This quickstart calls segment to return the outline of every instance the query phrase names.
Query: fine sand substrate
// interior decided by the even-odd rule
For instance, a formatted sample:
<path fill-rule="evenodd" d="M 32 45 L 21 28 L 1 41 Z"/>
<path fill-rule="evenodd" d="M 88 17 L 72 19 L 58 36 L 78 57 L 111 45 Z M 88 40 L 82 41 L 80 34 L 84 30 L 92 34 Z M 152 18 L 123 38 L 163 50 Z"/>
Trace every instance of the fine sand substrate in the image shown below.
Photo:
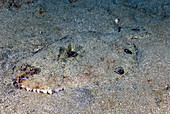
<path fill-rule="evenodd" d="M 169 32 L 170 24 L 169 14 L 170 10 L 168 1 L 152 0 L 149 2 L 146 0 L 134 0 L 130 1 L 120 0 L 37 0 L 25 0 L 21 1 L 9 0 L 0 1 L 0 86 L 0 113 L 5 114 L 9 114 L 13 113 L 20 114 L 27 113 L 32 114 L 59 113 L 63 114 L 68 113 L 153 113 L 169 113 L 168 104 L 170 100 L 169 95 L 169 89 L 170 47 L 170 37 Z M 77 82 L 70 86 L 67 82 L 64 86 L 67 89 L 51 94 L 45 94 L 34 92 L 26 91 L 17 87 L 25 81 L 31 83 L 30 77 L 37 73 L 35 69 L 28 71 L 21 68 L 16 70 L 23 61 L 41 69 L 41 76 L 37 75 L 36 80 L 45 83 L 49 76 L 56 76 L 56 73 L 65 73 L 65 76 L 73 76 L 70 79 Z M 90 79 L 84 76 L 99 76 L 99 79 L 91 77 L 89 82 L 85 83 L 93 86 L 89 86 L 76 85 L 80 78 L 76 78 L 80 72 L 82 79 Z M 116 80 L 108 77 L 117 72 L 120 78 Z M 92 69 L 81 71 L 82 69 L 89 68 L 89 64 L 94 65 L 97 70 Z M 45 63 L 42 58 L 46 53 L 50 63 Z M 125 42 L 131 42 L 133 48 L 127 47 Z M 110 58 L 119 62 L 107 61 L 103 58 Z M 85 53 L 85 59 L 77 57 L 82 54 Z M 120 76 L 126 72 L 129 67 L 129 71 L 125 76 Z M 106 77 L 108 78 L 101 78 L 99 74 Z M 42 75 L 49 75 L 45 79 Z M 108 65 L 108 68 L 104 68 L 103 65 Z M 54 52 L 48 55 L 47 52 Z M 26 67 L 31 67 L 25 63 Z M 79 71 L 75 76 L 77 69 Z M 60 78 L 56 78 L 61 82 Z M 101 63 L 102 60 L 106 62 Z M 83 49 L 81 46 L 85 46 Z M 55 69 L 56 67 L 61 69 Z M 96 83 L 98 80 L 99 84 Z M 50 84 L 54 86 L 55 84 Z M 134 62 L 135 57 L 135 66 Z"/>

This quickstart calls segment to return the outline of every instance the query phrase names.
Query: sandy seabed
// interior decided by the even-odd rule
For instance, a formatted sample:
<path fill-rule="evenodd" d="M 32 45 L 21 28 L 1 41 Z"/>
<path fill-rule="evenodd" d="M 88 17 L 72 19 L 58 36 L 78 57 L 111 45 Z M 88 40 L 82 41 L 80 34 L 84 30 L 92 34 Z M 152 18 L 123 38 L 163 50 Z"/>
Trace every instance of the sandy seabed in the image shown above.
<path fill-rule="evenodd" d="M 164 1 L 154 0 L 149 2 L 144 0 L 127 2 L 123 0 L 59 0 L 55 1 L 51 0 L 41 0 L 28 2 L 22 3 L 17 2 L 10 4 L 5 3 L 4 8 L 1 1 L 0 18 L 0 97 L 0 113 L 5 114 L 9 114 L 13 113 L 20 114 L 32 114 L 59 113 L 63 114 L 72 113 L 92 113 L 96 114 L 105 113 L 167 113 L 170 111 L 168 106 L 170 101 L 170 94 L 169 87 L 170 81 L 169 77 L 170 59 L 170 31 L 170 15 L 167 13 L 170 12 L 169 2 L 165 0 Z M 133 73 L 114 83 L 109 84 L 102 87 L 90 90 L 83 88 L 78 88 L 74 90 L 64 91 L 51 95 L 29 92 L 15 88 L 12 83 L 14 78 L 11 74 L 11 71 L 17 62 L 24 58 L 29 57 L 37 53 L 42 49 L 56 42 L 60 39 L 77 32 L 85 32 L 99 32 L 104 34 L 111 33 L 122 35 L 124 37 L 133 41 L 137 47 L 137 60 L 138 64 Z M 115 19 L 119 20 L 117 24 L 115 23 Z"/>

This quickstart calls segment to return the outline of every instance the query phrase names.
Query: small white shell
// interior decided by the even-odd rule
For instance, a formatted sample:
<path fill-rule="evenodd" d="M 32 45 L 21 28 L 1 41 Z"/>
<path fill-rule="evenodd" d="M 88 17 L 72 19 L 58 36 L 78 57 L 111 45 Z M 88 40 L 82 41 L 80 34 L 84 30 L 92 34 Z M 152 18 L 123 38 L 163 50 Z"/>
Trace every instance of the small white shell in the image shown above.
<path fill-rule="evenodd" d="M 119 23 L 119 19 L 116 18 L 115 21 L 116 25 L 117 24 Z"/>

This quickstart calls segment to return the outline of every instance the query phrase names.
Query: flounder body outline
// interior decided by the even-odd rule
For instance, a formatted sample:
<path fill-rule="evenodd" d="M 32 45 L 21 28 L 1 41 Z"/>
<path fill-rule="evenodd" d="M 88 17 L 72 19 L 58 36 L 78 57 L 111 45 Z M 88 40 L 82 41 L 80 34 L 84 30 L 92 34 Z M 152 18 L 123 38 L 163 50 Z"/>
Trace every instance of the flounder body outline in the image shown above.
<path fill-rule="evenodd" d="M 15 79 L 15 83 L 18 87 L 26 89 L 28 91 L 39 92 L 51 94 L 59 91 L 78 88 L 83 88 L 90 89 L 107 84 L 112 83 L 131 73 L 136 66 L 136 52 L 134 43 L 128 40 L 121 37 L 116 37 L 112 34 L 108 35 L 95 34 L 89 33 L 79 33 L 71 35 L 69 37 L 61 40 L 51 45 L 44 49 L 40 52 L 32 56 L 22 60 L 16 64 L 16 68 L 14 69 Z"/>

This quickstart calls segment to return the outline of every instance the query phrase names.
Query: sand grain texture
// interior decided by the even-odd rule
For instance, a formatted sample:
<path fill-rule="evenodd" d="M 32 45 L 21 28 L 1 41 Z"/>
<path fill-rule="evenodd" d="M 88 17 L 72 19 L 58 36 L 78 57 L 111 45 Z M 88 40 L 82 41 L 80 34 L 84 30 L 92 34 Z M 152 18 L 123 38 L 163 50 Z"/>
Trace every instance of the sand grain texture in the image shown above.
<path fill-rule="evenodd" d="M 150 1 L 149 3 L 145 0 L 140 1 L 108 0 L 78 0 L 71 4 L 68 0 L 59 0 L 55 1 L 51 0 L 38 1 L 30 4 L 24 4 L 19 7 L 6 8 L 6 6 L 0 9 L 0 113 L 4 114 L 11 113 L 23 114 L 24 113 L 34 113 L 38 114 L 49 113 L 112 113 L 169 113 L 169 75 L 170 59 L 169 50 L 170 40 L 169 36 L 170 26 L 168 0 L 162 1 Z M 136 59 L 137 57 L 137 66 L 134 71 L 117 81 L 112 83 L 100 84 L 103 86 L 93 87 L 93 89 L 86 88 L 72 87 L 66 90 L 50 95 L 24 91 L 25 90 L 16 89 L 13 85 L 14 79 L 17 77 L 13 73 L 14 66 L 20 64 L 25 61 L 36 66 L 40 67 L 37 59 L 39 53 L 45 54 L 44 49 L 48 52 L 51 47 L 53 51 L 58 48 L 53 48 L 59 45 L 66 48 L 70 43 L 63 42 L 68 40 L 61 41 L 63 44 L 58 43 L 60 39 L 71 37 L 69 36 L 77 38 L 95 38 L 106 38 L 107 43 L 111 35 L 118 44 L 127 40 L 135 44 L 137 48 Z M 120 19 L 119 23 L 115 24 L 114 19 Z M 73 41 L 73 49 L 75 49 L 75 44 L 79 42 Z M 76 59 L 72 57 L 66 61 L 71 63 L 70 59 Z M 70 69 L 69 64 L 66 70 L 69 75 L 68 69 Z M 120 50 L 120 46 L 116 47 L 112 47 Z M 37 61 L 31 60 L 32 56 Z M 122 54 L 124 50 L 120 51 L 121 56 Z M 105 46 L 111 49 L 109 45 Z M 105 48 L 104 47 L 102 51 L 103 53 Z M 118 54 L 117 51 L 113 53 Z M 45 66 L 42 67 L 46 70 Z M 49 71 L 52 72 L 53 68 Z"/>

